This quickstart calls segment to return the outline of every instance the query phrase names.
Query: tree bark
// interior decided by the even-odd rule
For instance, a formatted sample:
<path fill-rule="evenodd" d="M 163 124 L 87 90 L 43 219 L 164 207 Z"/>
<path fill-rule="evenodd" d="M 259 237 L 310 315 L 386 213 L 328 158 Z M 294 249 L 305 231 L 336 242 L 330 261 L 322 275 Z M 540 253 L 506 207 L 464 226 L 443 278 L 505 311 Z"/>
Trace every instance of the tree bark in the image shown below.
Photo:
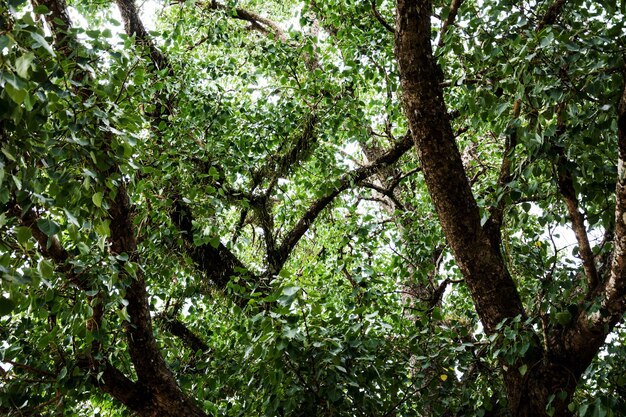
<path fill-rule="evenodd" d="M 88 357 L 89 367 L 92 371 L 99 366 L 103 367 L 102 382 L 96 380 L 96 385 L 142 417 L 175 416 L 203 417 L 207 415 L 190 399 L 182 391 L 160 352 L 153 333 L 149 299 L 142 270 L 138 268 L 135 276 L 125 275 L 128 285 L 125 298 L 128 302 L 128 314 L 131 320 L 125 326 L 128 351 L 137 376 L 137 381 L 133 382 L 107 362 Z M 115 197 L 111 199 L 108 213 L 111 218 L 110 249 L 113 255 L 127 254 L 131 262 L 137 262 L 139 258 L 137 250 L 136 231 L 132 219 L 132 208 L 124 180 L 119 178 Z M 51 12 L 45 16 L 46 22 L 53 32 L 57 51 L 71 59 L 69 52 L 68 45 L 80 47 L 70 30 L 72 25 L 67 13 L 67 6 L 64 0 L 42 0 L 32 5 L 45 5 Z M 57 239 L 52 239 L 53 245 L 47 255 L 54 257 L 59 261 L 65 261 L 69 255 L 60 245 Z M 84 85 L 76 89 L 75 93 L 87 97 L 93 94 L 90 88 Z M 104 176 L 114 176 L 119 173 L 119 166 L 113 165 L 108 171 L 100 173 Z M 89 80 L 89 73 L 78 70 L 76 76 L 81 80 Z M 102 143 L 103 147 L 110 146 L 110 138 L 105 132 Z"/>
<path fill-rule="evenodd" d="M 396 25 L 396 52 L 399 68 L 403 105 L 421 163 L 426 183 L 444 231 L 475 302 L 479 314 L 487 331 L 493 333 L 497 324 L 506 318 L 526 316 L 516 287 L 505 266 L 500 252 L 490 244 L 490 240 L 481 225 L 478 207 L 472 193 L 448 117 L 440 84 L 443 75 L 433 56 L 430 40 L 430 10 L 433 4 L 429 1 L 409 1 L 399 0 Z"/>
<path fill-rule="evenodd" d="M 504 263 L 499 245 L 490 236 L 494 234 L 489 228 L 490 222 L 482 228 L 478 208 L 470 187 L 448 117 L 441 86 L 442 73 L 432 53 L 430 20 L 432 7 L 431 0 L 397 0 L 395 37 L 397 58 L 402 92 L 402 103 L 422 166 L 425 180 L 447 239 L 470 292 L 477 311 L 487 333 L 496 333 L 498 322 L 516 317 L 525 319 L 526 315 L 514 281 Z M 626 154 L 626 92 L 619 107 L 620 145 L 620 179 L 617 185 L 617 224 L 615 242 L 616 252 L 610 277 L 595 293 L 610 314 L 608 318 L 584 311 L 569 327 L 552 328 L 543 347 L 537 334 L 531 329 L 526 330 L 532 343 L 527 353 L 514 364 L 501 363 L 510 416 L 520 417 L 543 416 L 549 408 L 555 417 L 571 415 L 567 408 L 579 378 L 595 356 L 608 333 L 624 311 L 626 240 L 626 191 L 622 162 Z M 524 376 L 519 370 L 524 365 Z"/>

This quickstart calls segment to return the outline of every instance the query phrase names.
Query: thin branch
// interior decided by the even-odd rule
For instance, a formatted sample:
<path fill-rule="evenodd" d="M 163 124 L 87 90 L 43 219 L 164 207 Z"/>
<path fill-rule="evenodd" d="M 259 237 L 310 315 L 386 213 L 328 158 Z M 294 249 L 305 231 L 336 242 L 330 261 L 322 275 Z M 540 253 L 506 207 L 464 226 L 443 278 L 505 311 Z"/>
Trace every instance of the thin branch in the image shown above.
<path fill-rule="evenodd" d="M 454 23 L 460 7 L 463 4 L 464 0 L 452 0 L 449 9 L 448 15 L 446 19 L 443 23 L 439 35 L 439 39 L 437 47 L 437 50 L 444 46 L 445 43 L 444 38 L 448 31 L 450 26 Z"/>
<path fill-rule="evenodd" d="M 393 192 L 393 188 L 388 188 L 380 187 L 375 184 L 368 182 L 361 182 L 360 185 L 366 188 L 372 189 L 378 192 L 388 198 L 392 201 L 395 207 L 401 211 L 406 211 L 406 209 L 402 203 L 397 199 Z M 383 199 L 382 204 L 388 204 Z"/>
<path fill-rule="evenodd" d="M 13 366 L 13 367 L 23 369 L 30 373 L 32 373 L 43 376 L 50 377 L 56 377 L 55 373 L 35 368 L 29 365 L 17 362 L 10 360 L 4 360 L 1 362 L 7 363 Z"/>
<path fill-rule="evenodd" d="M 498 188 L 505 189 L 508 183 L 512 180 L 511 169 L 511 158 L 517 143 L 517 129 L 512 122 L 509 127 L 510 131 L 506 143 L 501 163 L 499 178 L 497 184 Z M 499 248 L 502 240 L 501 229 L 504 218 L 505 204 L 505 199 L 501 198 L 497 205 L 493 208 L 490 216 L 484 228 L 494 248 Z M 513 120 L 518 119 L 521 111 L 521 100 L 516 100 L 513 106 L 513 112 L 512 116 Z"/>
<path fill-rule="evenodd" d="M 63 267 L 63 272 L 68 272 L 71 268 L 65 264 L 71 256 L 61 244 L 56 235 L 48 236 L 40 230 L 37 224 L 41 218 L 32 206 L 24 212 L 22 208 L 15 201 L 11 205 L 11 213 L 17 218 L 21 225 L 30 229 L 32 235 L 38 243 L 39 251 L 43 256 L 52 260 L 57 264 Z"/>
<path fill-rule="evenodd" d="M 392 26 L 392 25 L 387 22 L 377 9 L 375 0 L 371 0 L 371 4 L 370 2 L 372 12 L 377 21 L 391 34 L 395 34 L 395 30 Z"/>
<path fill-rule="evenodd" d="M 413 143 L 410 135 L 407 134 L 388 151 L 368 165 L 356 169 L 343 175 L 335 184 L 334 189 L 322 197 L 312 203 L 309 208 L 291 230 L 287 233 L 278 249 L 278 266 L 282 267 L 292 249 L 293 249 L 300 239 L 313 223 L 320 213 L 343 191 L 347 189 L 353 184 L 357 183 L 369 177 L 380 170 L 394 163 L 411 148 Z"/>
<path fill-rule="evenodd" d="M 255 13 L 239 7 L 234 8 L 221 4 L 214 0 L 210 2 L 199 3 L 200 6 L 212 10 L 217 10 L 222 11 L 236 19 L 249 22 L 251 24 L 250 28 L 256 30 L 265 35 L 271 33 L 279 40 L 283 42 L 287 41 L 288 37 L 281 27 L 276 23 Z"/>
<path fill-rule="evenodd" d="M 574 182 L 571 171 L 568 168 L 571 164 L 566 157 L 564 148 L 554 146 L 554 150 L 558 156 L 557 161 L 557 181 L 559 190 L 565 201 L 572 225 L 579 247 L 579 253 L 582 259 L 588 288 L 591 289 L 595 288 L 598 283 L 598 275 L 593 254 L 591 248 L 584 221 L 584 215 L 579 210 L 579 204 L 574 186 Z M 565 132 L 565 126 L 564 117 L 565 103 L 560 103 L 557 109 L 557 136 L 562 136 Z"/>
<path fill-rule="evenodd" d="M 555 0 L 550 6 L 537 26 L 537 32 L 541 31 L 545 27 L 554 24 L 560 15 L 565 4 L 566 4 L 567 0 Z"/>

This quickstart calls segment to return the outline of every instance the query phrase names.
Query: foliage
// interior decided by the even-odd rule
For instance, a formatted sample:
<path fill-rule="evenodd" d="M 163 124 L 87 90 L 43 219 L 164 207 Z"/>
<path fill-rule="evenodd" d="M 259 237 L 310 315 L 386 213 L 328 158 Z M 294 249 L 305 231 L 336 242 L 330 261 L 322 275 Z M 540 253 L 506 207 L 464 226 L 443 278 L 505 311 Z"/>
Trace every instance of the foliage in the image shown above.
<path fill-rule="evenodd" d="M 591 296 L 567 204 L 569 184 L 591 241 L 593 262 L 602 277 L 610 269 L 616 218 L 618 107 L 624 84 L 624 2 L 579 0 L 568 2 L 554 24 L 541 24 L 550 6 L 535 1 L 464 1 L 454 13 L 447 2 L 434 2 L 432 37 L 452 126 L 484 225 L 501 211 L 502 255 L 528 315 L 504 319 L 490 335 L 483 327 L 470 291 L 440 226 L 403 113 L 392 29 L 396 5 L 385 1 L 199 1 L 146 3 L 142 13 L 119 14 L 134 3 L 120 0 L 114 4 L 72 0 L 68 20 L 63 19 L 64 1 L 0 0 L 0 340 L 0 413 L 8 415 L 157 415 L 155 410 L 124 395 L 174 395 L 154 387 L 173 385 L 206 415 L 417 416 L 506 415 L 507 399 L 502 368 L 515 368 L 523 376 L 532 370 L 523 359 L 577 319 L 583 308 L 604 314 L 604 306 Z M 566 401 L 570 411 L 582 416 L 624 414 L 624 329 L 619 324 Z M 167 366 L 145 369 L 136 354 L 143 325 Z M 129 29 L 129 21 L 156 10 L 154 26 Z M 163 380 L 151 387 L 150 371 Z"/>

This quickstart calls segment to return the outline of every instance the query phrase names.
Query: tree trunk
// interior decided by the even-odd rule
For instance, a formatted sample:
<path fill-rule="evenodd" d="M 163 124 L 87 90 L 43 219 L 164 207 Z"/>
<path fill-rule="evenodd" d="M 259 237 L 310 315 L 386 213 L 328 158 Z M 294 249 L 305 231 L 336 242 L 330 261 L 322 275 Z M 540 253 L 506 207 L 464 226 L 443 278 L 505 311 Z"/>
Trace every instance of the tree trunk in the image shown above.
<path fill-rule="evenodd" d="M 573 415 L 567 407 L 575 390 L 579 375 L 572 374 L 570 369 L 562 365 L 548 362 L 543 358 L 523 376 L 517 368 L 511 368 L 505 371 L 505 385 L 510 415 L 514 417 L 534 417 L 547 415 L 549 409 L 553 417 L 564 417 Z"/>
<path fill-rule="evenodd" d="M 420 159 L 425 180 L 444 232 L 473 299 L 478 314 L 487 333 L 492 334 L 498 331 L 497 325 L 506 319 L 526 316 L 517 288 L 504 263 L 499 245 L 493 243 L 488 230 L 481 226 L 479 210 L 471 189 L 448 117 L 441 85 L 443 75 L 432 53 L 430 17 L 433 3 L 429 0 L 398 0 L 397 4 L 395 37 L 397 58 L 402 92 L 402 103 Z M 503 363 L 504 387 L 508 401 L 508 415 L 516 417 L 545 416 L 549 409 L 554 417 L 571 415 L 567 408 L 579 377 L 590 362 L 574 364 L 568 358 L 577 356 L 559 340 L 561 348 L 554 352 L 549 348 L 544 350 L 537 334 L 532 329 L 527 329 L 533 342 L 531 348 L 512 367 Z M 519 368 L 525 371 L 523 376 Z"/>

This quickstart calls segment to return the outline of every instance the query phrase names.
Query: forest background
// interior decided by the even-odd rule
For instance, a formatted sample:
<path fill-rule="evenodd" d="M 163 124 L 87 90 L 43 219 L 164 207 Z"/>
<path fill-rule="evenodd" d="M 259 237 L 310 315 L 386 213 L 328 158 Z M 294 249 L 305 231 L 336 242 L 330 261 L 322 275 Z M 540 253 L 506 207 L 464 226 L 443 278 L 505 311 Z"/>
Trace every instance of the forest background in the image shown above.
<path fill-rule="evenodd" d="M 626 416 L 625 330 L 626 294 L 626 175 L 625 2 L 594 0 L 449 0 L 166 1 L 140 5 L 130 1 L 0 0 L 0 337 L 0 413 L 12 416 L 64 415 L 93 416 Z"/>

